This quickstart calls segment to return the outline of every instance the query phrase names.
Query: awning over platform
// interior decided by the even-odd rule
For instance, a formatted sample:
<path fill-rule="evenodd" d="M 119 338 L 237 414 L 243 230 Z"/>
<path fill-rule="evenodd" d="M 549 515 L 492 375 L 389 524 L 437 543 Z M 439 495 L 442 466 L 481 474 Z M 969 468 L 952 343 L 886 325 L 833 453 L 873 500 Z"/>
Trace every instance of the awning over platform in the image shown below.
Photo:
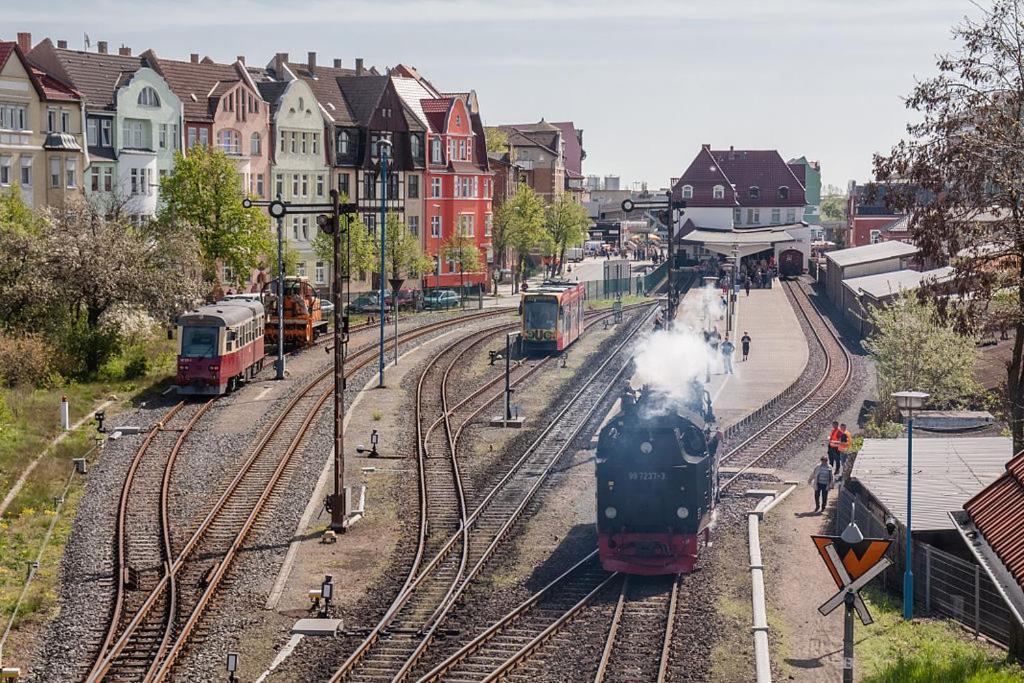
<path fill-rule="evenodd" d="M 733 249 L 738 248 L 741 257 L 767 250 L 778 243 L 795 242 L 795 238 L 786 229 L 806 227 L 801 223 L 788 225 L 776 226 L 770 228 L 743 230 L 714 230 L 697 228 L 680 236 L 679 242 L 683 244 L 699 244 L 710 251 L 728 256 L 733 255 Z"/>

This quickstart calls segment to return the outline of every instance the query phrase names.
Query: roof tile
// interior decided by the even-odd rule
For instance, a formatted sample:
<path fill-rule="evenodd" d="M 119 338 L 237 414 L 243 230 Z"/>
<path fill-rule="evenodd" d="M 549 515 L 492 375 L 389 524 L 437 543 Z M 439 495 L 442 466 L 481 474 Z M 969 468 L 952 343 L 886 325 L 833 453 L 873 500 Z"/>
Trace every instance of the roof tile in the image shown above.
<path fill-rule="evenodd" d="M 963 506 L 988 543 L 1016 580 L 1024 586 L 1024 490 L 1024 450 L 1007 463 L 1005 472 L 994 482 L 966 502 Z"/>

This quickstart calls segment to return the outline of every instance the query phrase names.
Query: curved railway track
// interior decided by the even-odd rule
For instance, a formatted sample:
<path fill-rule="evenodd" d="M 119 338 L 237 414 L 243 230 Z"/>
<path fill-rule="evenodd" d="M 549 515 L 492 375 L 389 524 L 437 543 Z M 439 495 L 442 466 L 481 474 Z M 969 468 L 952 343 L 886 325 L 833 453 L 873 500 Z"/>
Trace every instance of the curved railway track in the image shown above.
<path fill-rule="evenodd" d="M 739 469 L 721 484 L 720 491 L 730 488 L 749 470 L 776 452 L 803 427 L 835 401 L 849 383 L 853 366 L 852 357 L 828 321 L 818 311 L 798 282 L 786 281 L 784 285 L 788 297 L 801 316 L 807 323 L 824 354 L 825 366 L 820 378 L 809 391 L 797 398 L 775 418 L 731 449 L 720 459 L 719 464 L 736 462 Z"/>
<path fill-rule="evenodd" d="M 573 441 L 604 395 L 622 374 L 624 363 L 615 364 L 626 345 L 650 315 L 639 314 L 626 337 L 591 374 L 577 393 L 553 419 L 519 459 L 481 500 L 459 529 L 451 533 L 426 566 L 416 575 L 417 563 L 381 620 L 334 674 L 331 680 L 400 681 L 409 677 L 452 608 L 517 521 L 560 456 Z M 464 427 L 488 405 L 500 397 L 499 392 L 479 406 L 450 437 L 449 448 L 453 448 Z M 424 513 L 422 491 L 425 484 L 421 478 L 421 518 L 419 558 L 424 557 Z M 399 618 L 399 614 L 420 616 L 416 622 Z M 612 313 L 593 315 L 590 324 Z M 448 588 L 443 594 L 436 588 L 438 583 Z M 523 372 L 527 376 L 537 369 L 538 365 Z M 599 397 L 592 397 L 597 386 Z"/>
<path fill-rule="evenodd" d="M 286 472 L 305 435 L 333 391 L 333 367 L 322 371 L 295 394 L 262 437 L 217 501 L 180 549 L 174 552 L 168 510 L 168 484 L 175 457 L 192 427 L 214 401 L 204 403 L 180 432 L 165 462 L 159 465 L 154 457 L 146 458 L 152 444 L 170 431 L 161 426 L 185 409 L 182 402 L 170 410 L 137 450 L 122 490 L 115 541 L 118 568 L 112 617 L 95 661 L 85 680 L 92 681 L 124 677 L 147 681 L 164 679 L 177 659 L 273 490 Z M 159 573 L 146 575 L 146 584 L 128 586 L 126 566 L 136 566 L 129 553 L 136 535 L 149 550 L 140 550 L 140 562 L 160 567 Z M 368 345 L 347 355 L 346 378 L 376 360 L 377 345 Z M 405 333 L 399 340 L 402 344 L 452 325 L 452 319 L 421 326 Z M 163 467 L 159 497 L 153 494 L 151 478 L 136 476 L 154 468 Z M 460 323 L 507 313 L 504 308 L 458 317 Z M 130 530 L 133 518 L 147 519 L 148 530 L 138 533 Z M 387 339 L 386 348 L 394 348 L 394 339 Z M 136 495 L 148 489 L 149 495 Z"/>
<path fill-rule="evenodd" d="M 673 658 L 673 628 L 686 579 L 681 575 L 661 577 L 627 577 L 600 569 L 595 551 L 489 626 L 419 679 L 418 683 L 445 680 L 453 683 L 488 682 L 517 678 L 530 679 L 530 663 L 543 654 L 544 645 L 562 631 L 618 582 L 619 594 L 596 668 L 595 681 L 666 681 Z M 722 459 L 742 463 L 737 472 L 720 486 L 723 490 L 735 484 L 745 472 L 778 450 L 795 433 L 834 402 L 848 384 L 852 370 L 852 358 L 824 316 L 819 313 L 799 284 L 785 283 L 788 295 L 825 355 L 824 369 L 810 390 L 797 397 L 772 420 L 729 451 Z"/>

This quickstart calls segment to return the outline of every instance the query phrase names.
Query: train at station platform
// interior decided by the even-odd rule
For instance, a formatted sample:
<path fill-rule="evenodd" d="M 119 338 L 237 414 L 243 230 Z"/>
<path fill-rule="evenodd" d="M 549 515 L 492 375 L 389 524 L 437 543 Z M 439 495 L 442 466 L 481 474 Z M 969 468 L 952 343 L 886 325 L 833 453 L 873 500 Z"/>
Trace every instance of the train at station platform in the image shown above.
<path fill-rule="evenodd" d="M 563 351 L 578 339 L 583 330 L 584 308 L 586 297 L 586 289 L 583 283 L 560 280 L 548 280 L 539 286 L 522 294 L 522 344 L 523 352 L 529 354 L 557 352 Z"/>
<path fill-rule="evenodd" d="M 681 403 L 646 387 L 638 393 L 628 389 L 623 393 L 619 412 L 600 430 L 596 456 L 598 545 L 601 564 L 606 570 L 643 575 L 690 573 L 697 567 L 700 548 L 707 543 L 718 497 L 718 447 L 722 438 L 717 429 L 709 395 L 699 383 L 693 383 L 688 400 Z"/>
<path fill-rule="evenodd" d="M 177 391 L 179 395 L 222 395 L 235 390 L 242 382 L 254 378 L 262 369 L 265 357 L 264 340 L 266 319 L 264 305 L 256 298 L 226 299 L 213 304 L 205 305 L 180 315 L 177 320 L 177 335 L 179 342 L 176 379 Z"/>

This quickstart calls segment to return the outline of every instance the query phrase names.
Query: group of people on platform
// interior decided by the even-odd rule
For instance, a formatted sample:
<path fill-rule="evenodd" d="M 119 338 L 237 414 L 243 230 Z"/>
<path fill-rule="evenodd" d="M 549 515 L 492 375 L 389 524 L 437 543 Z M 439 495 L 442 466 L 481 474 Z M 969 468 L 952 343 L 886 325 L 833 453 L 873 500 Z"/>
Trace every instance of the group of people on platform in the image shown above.
<path fill-rule="evenodd" d="M 734 374 L 733 363 L 733 356 L 737 348 L 727 332 L 723 339 L 716 326 L 703 332 L 704 341 L 714 354 L 721 354 L 723 374 Z M 742 361 L 746 362 L 749 356 L 752 337 L 745 330 L 740 340 L 742 355 Z M 706 382 L 710 382 L 711 365 L 709 361 L 706 371 Z"/>

